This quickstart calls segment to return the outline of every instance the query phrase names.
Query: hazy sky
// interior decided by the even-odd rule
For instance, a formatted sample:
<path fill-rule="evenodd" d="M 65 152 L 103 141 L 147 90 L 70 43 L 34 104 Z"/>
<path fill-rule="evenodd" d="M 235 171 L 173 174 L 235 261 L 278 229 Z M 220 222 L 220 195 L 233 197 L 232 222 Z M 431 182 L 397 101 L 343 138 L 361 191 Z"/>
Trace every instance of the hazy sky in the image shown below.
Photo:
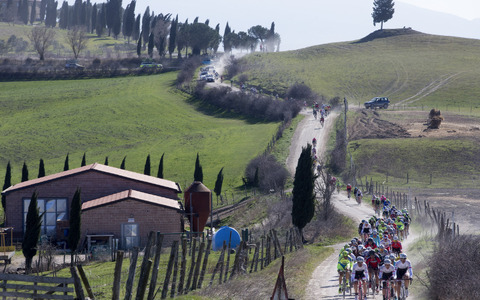
<path fill-rule="evenodd" d="M 197 15 L 202 23 L 208 18 L 212 27 L 219 23 L 221 35 L 228 21 L 230 26 L 235 32 L 246 31 L 252 26 L 259 25 L 270 28 L 271 23 L 275 21 L 276 29 L 282 39 L 281 50 L 292 50 L 325 43 L 348 41 L 359 39 L 380 28 L 378 24 L 374 28 L 371 16 L 373 4 L 373 0 L 243 0 L 237 1 L 215 0 L 202 1 L 196 0 L 176 0 L 172 1 L 152 0 L 136 0 L 136 14 L 143 14 L 148 5 L 155 14 L 166 13 L 178 14 L 180 22 L 184 22 L 188 18 L 190 23 Z M 480 23 L 480 0 L 396 0 L 396 10 L 392 20 L 384 24 L 386 28 L 400 28 L 406 26 L 426 33 L 467 37 L 474 38 L 480 38 L 480 26 L 471 26 L 468 20 L 478 18 Z M 132 1 L 123 0 L 123 8 Z M 103 3 L 107 0 L 90 0 L 94 2 Z M 438 12 L 451 14 L 451 16 L 440 15 Z M 72 5 L 76 0 L 67 0 Z"/>

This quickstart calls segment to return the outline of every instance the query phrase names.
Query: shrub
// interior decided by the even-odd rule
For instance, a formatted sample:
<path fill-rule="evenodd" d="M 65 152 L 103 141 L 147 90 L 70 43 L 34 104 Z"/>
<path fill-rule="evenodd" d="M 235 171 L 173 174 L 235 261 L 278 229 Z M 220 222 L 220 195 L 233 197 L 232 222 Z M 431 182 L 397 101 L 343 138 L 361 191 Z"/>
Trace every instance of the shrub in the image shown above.
<path fill-rule="evenodd" d="M 312 100 L 316 98 L 317 98 L 317 96 L 306 84 L 302 83 L 295 83 L 294 85 L 290 86 L 286 93 L 286 97 L 295 99 L 304 100 Z"/>
<path fill-rule="evenodd" d="M 288 177 L 288 172 L 283 165 L 278 162 L 273 155 L 260 155 L 255 158 L 248 164 L 245 172 L 246 182 L 249 186 L 254 186 L 255 179 L 255 175 L 257 172 L 258 180 L 258 186 L 261 191 L 267 192 L 272 189 L 276 191 L 283 188 Z"/>
<path fill-rule="evenodd" d="M 480 245 L 480 237 L 471 235 L 456 236 L 454 239 L 443 241 L 435 248 L 429 262 L 429 266 L 430 270 L 427 274 L 429 278 L 429 287 L 430 299 L 480 299 L 480 285 L 478 285 L 478 278 L 480 278 L 480 270 L 478 267 L 480 263 L 480 251 L 478 246 Z"/>

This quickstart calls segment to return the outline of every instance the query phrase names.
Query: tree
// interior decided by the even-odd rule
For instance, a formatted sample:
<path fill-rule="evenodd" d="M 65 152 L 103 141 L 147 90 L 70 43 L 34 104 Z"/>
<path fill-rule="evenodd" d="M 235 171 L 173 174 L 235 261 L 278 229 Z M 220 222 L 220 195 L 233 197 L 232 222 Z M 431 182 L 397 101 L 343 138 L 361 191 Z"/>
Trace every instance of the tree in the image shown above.
<path fill-rule="evenodd" d="M 44 61 L 45 53 L 49 46 L 53 43 L 55 35 L 55 30 L 44 27 L 33 27 L 31 31 L 29 32 L 28 36 L 32 43 L 35 50 L 39 55 L 41 61 Z"/>
<path fill-rule="evenodd" d="M 219 195 L 221 197 L 222 188 L 223 182 L 224 177 L 223 172 L 224 167 L 222 167 L 217 176 L 217 178 L 215 184 L 214 191 L 216 195 L 217 199 L 217 205 L 218 203 L 218 199 Z M 223 201 L 222 202 L 223 204 Z"/>
<path fill-rule="evenodd" d="M 166 53 L 167 37 L 169 33 L 169 29 L 171 22 L 170 20 L 171 14 L 165 14 L 167 15 L 159 14 L 155 19 L 155 24 L 152 31 L 153 31 L 154 37 L 154 42 L 160 57 L 164 57 Z"/>
<path fill-rule="evenodd" d="M 383 23 L 386 22 L 392 18 L 395 11 L 394 6 L 394 4 L 393 0 L 374 0 L 374 4 L 372 16 L 374 26 L 376 26 L 376 23 L 381 23 L 381 30 L 383 30 Z"/>
<path fill-rule="evenodd" d="M 299 228 L 303 240 L 303 228 L 310 222 L 314 215 L 315 207 L 315 196 L 314 188 L 316 179 L 314 174 L 313 161 L 311 154 L 312 149 L 310 144 L 307 144 L 307 146 L 302 148 L 302 152 L 298 160 L 294 179 L 292 195 L 292 200 L 293 204 L 292 209 L 292 224 Z"/>
<path fill-rule="evenodd" d="M 67 1 L 64 1 L 61 7 L 59 17 L 59 28 L 63 29 L 67 29 L 69 25 L 69 6 Z"/>
<path fill-rule="evenodd" d="M 26 25 L 28 24 L 29 18 L 29 13 L 28 0 L 19 0 L 19 4 L 18 13 L 20 20 Z"/>
<path fill-rule="evenodd" d="M 178 54 L 178 59 L 182 58 L 181 52 L 185 47 L 186 51 L 187 54 L 188 49 L 188 44 L 190 32 L 190 27 L 188 23 L 188 18 L 185 22 L 185 23 L 177 25 L 178 29 L 176 41 Z"/>
<path fill-rule="evenodd" d="M 25 161 L 24 162 L 22 169 L 22 175 L 21 182 L 24 182 L 29 180 L 29 175 L 28 168 Z"/>
<path fill-rule="evenodd" d="M 105 163 L 103 164 L 108 166 L 109 162 L 108 161 L 108 157 L 107 155 L 104 162 Z"/>
<path fill-rule="evenodd" d="M 135 18 L 135 22 L 133 32 L 133 38 L 134 40 L 138 40 L 140 37 L 140 30 L 141 18 L 140 14 L 138 14 L 136 20 Z"/>
<path fill-rule="evenodd" d="M 125 169 L 126 160 L 126 156 L 125 156 L 122 161 L 120 167 L 120 169 Z"/>
<path fill-rule="evenodd" d="M 257 25 L 248 29 L 248 35 L 256 39 L 256 40 L 260 40 L 262 48 L 264 46 L 264 42 L 265 40 L 268 36 L 270 31 L 266 28 L 261 26 L 262 25 Z"/>
<path fill-rule="evenodd" d="M 35 23 L 36 13 L 36 0 L 34 0 L 34 1 L 31 8 L 30 19 L 30 24 L 33 25 L 34 21 Z"/>
<path fill-rule="evenodd" d="M 69 169 L 69 155 L 68 152 L 64 162 L 64 171 L 68 171 Z"/>
<path fill-rule="evenodd" d="M 75 265 L 74 264 L 74 258 L 81 235 L 81 191 L 78 187 L 73 197 L 70 211 L 69 220 L 70 227 L 68 235 L 68 244 L 71 251 L 71 266 Z"/>
<path fill-rule="evenodd" d="M 37 244 L 40 236 L 43 214 L 39 214 L 39 210 L 37 201 L 38 193 L 35 191 L 32 195 L 28 209 L 26 220 L 25 231 L 22 244 L 22 251 L 25 258 L 25 270 L 28 275 L 31 271 L 31 267 L 33 258 L 36 254 L 37 250 Z"/>
<path fill-rule="evenodd" d="M 164 152 L 161 157 L 159 165 L 157 174 L 157 178 L 164 178 Z"/>
<path fill-rule="evenodd" d="M 141 33 L 137 43 L 137 56 L 139 57 L 141 56 L 142 44 L 142 38 Z"/>
<path fill-rule="evenodd" d="M 124 15 L 124 35 L 129 38 L 128 39 L 128 43 L 130 43 L 130 39 L 132 36 L 134 30 L 135 20 L 135 11 L 136 1 L 132 0 L 130 4 L 128 4 L 125 10 Z"/>
<path fill-rule="evenodd" d="M 53 0 L 48 0 L 47 4 L 46 9 L 45 26 L 53 28 L 56 27 L 57 17 L 57 10 L 58 2 Z"/>
<path fill-rule="evenodd" d="M 81 167 L 86 166 L 86 155 L 85 151 L 82 157 L 81 166 Z"/>
<path fill-rule="evenodd" d="M 87 47 L 88 40 L 87 36 L 85 32 L 85 28 L 83 28 L 79 26 L 76 26 L 67 32 L 66 39 L 67 44 L 70 46 L 73 52 L 75 59 L 78 59 L 79 53 Z"/>
<path fill-rule="evenodd" d="M 5 190 L 12 185 L 11 182 L 11 166 L 10 161 L 9 161 L 6 168 L 6 173 L 5 175 L 3 189 L 1 190 Z M 6 196 L 4 195 L 2 195 L 2 199 L 1 199 L 4 212 L 5 212 L 6 207 Z M 5 213 L 4 214 L 4 220 L 5 218 Z"/>
<path fill-rule="evenodd" d="M 44 22 L 45 18 L 46 8 L 47 4 L 47 0 L 41 0 L 40 7 L 40 15 L 39 17 L 41 22 Z"/>
<path fill-rule="evenodd" d="M 91 25 L 91 29 L 90 33 L 94 34 L 93 33 L 96 28 L 97 17 L 98 11 L 97 4 L 95 3 L 92 8 L 91 11 L 91 22 L 90 20 Z"/>
<path fill-rule="evenodd" d="M 172 58 L 172 53 L 174 52 L 176 44 L 176 40 L 178 21 L 178 14 L 175 19 L 171 22 L 169 37 L 169 41 L 168 50 L 170 58 L 171 60 Z"/>
<path fill-rule="evenodd" d="M 331 198 L 335 190 L 335 183 L 332 182 L 332 176 L 324 166 L 318 173 L 317 178 L 319 179 L 315 181 L 315 190 L 318 195 L 320 200 L 317 204 L 317 211 L 323 215 L 323 220 L 327 221 L 331 214 L 333 210 L 333 206 L 331 203 Z M 323 166 L 326 165 L 322 162 L 319 164 Z"/>
<path fill-rule="evenodd" d="M 151 59 L 153 57 L 154 41 L 154 34 L 152 33 L 151 32 L 148 40 L 148 54 Z"/>
<path fill-rule="evenodd" d="M 144 43 L 143 47 L 149 40 L 150 32 L 151 18 L 149 6 L 147 6 L 142 18 L 142 28 L 141 30 Z"/>
<path fill-rule="evenodd" d="M 203 171 L 202 167 L 200 163 L 199 157 L 199 153 L 197 153 L 196 161 L 195 164 L 194 177 L 194 181 L 198 181 L 203 182 Z"/>
<path fill-rule="evenodd" d="M 95 29 L 97 36 L 99 36 L 99 37 L 103 35 L 106 25 L 106 7 L 105 3 L 103 3 L 100 8 L 97 14 L 96 26 Z"/>
<path fill-rule="evenodd" d="M 229 36 L 231 33 L 232 32 L 230 27 L 229 26 L 228 21 L 227 23 L 224 32 L 224 37 L 223 41 L 224 47 L 224 52 L 227 53 L 231 52 L 232 48 L 232 45 L 231 40 Z"/>
<path fill-rule="evenodd" d="M 150 154 L 147 155 L 149 156 L 147 156 L 144 168 L 144 173 L 145 175 L 149 175 L 150 177 L 151 173 L 151 167 Z"/>
<path fill-rule="evenodd" d="M 40 159 L 39 165 L 38 178 L 44 177 L 45 175 L 45 168 L 43 159 Z"/>
<path fill-rule="evenodd" d="M 259 185 L 259 167 L 257 166 L 255 170 L 253 182 L 253 186 L 256 187 L 260 186 Z"/>

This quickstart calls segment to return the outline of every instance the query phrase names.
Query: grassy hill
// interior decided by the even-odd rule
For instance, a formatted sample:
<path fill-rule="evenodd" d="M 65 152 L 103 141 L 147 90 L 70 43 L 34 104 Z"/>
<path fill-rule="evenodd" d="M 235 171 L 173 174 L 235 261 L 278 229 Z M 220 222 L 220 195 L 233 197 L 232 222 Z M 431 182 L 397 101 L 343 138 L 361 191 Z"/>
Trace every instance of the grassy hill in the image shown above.
<path fill-rule="evenodd" d="M 446 106 L 471 108 L 480 114 L 480 106 L 479 89 L 476 83 L 480 73 L 478 66 L 480 62 L 480 40 L 430 35 L 410 30 L 399 29 L 374 32 L 369 36 L 357 41 L 320 45 L 294 51 L 275 53 L 255 53 L 242 59 L 245 70 L 243 74 L 247 75 L 248 83 L 261 85 L 268 90 L 283 91 L 296 82 L 303 82 L 318 93 L 330 98 L 335 96 L 346 97 L 350 103 L 361 103 L 375 96 L 389 96 L 392 103 L 410 106 L 435 106 L 445 110 Z"/>
<path fill-rule="evenodd" d="M 206 185 L 213 189 L 218 171 L 224 166 L 224 189 L 231 195 L 232 189 L 241 185 L 246 164 L 259 153 L 263 152 L 278 127 L 278 123 L 263 123 L 227 117 L 213 117 L 198 111 L 195 106 L 187 102 L 187 96 L 172 87 L 177 73 L 168 73 L 161 75 L 105 79 L 0 83 L 0 179 L 2 183 L 7 162 L 12 161 L 14 183 L 20 182 L 22 165 L 25 160 L 30 170 L 30 178 L 37 178 L 39 159 L 44 159 L 47 174 L 62 171 L 66 153 L 70 154 L 70 168 L 80 167 L 82 153 L 86 152 L 87 164 L 95 162 L 103 163 L 107 155 L 110 165 L 118 167 L 126 155 L 126 169 L 142 173 L 147 155 L 151 155 L 152 175 L 156 177 L 160 156 L 165 152 L 164 171 L 166 178 L 180 183 L 182 187 L 192 182 L 196 154 L 199 153 Z"/>

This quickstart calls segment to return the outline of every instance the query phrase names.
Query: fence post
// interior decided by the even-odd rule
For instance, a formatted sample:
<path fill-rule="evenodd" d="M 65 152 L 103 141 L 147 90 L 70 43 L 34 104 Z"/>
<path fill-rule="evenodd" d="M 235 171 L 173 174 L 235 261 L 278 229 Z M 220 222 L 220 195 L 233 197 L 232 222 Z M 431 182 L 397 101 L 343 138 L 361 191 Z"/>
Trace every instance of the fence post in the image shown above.
<path fill-rule="evenodd" d="M 118 251 L 117 254 L 117 259 L 116 261 L 114 274 L 113 289 L 112 300 L 119 300 L 120 294 L 120 289 L 121 273 L 123 261 L 124 252 L 122 251 Z M 90 294 L 89 292 L 89 297 L 91 297 Z M 81 265 L 78 266 L 81 267 Z"/>
<path fill-rule="evenodd" d="M 178 241 L 173 241 L 173 243 L 171 249 L 170 257 L 168 263 L 163 287 L 161 297 L 161 299 L 165 299 L 167 295 L 168 291 L 168 287 L 173 267 L 174 262 L 178 252 Z M 194 255 L 195 254 L 192 254 L 192 260 Z"/>
<path fill-rule="evenodd" d="M 152 273 L 149 291 L 147 298 L 149 300 L 153 300 L 157 281 L 159 265 L 161 252 L 162 245 L 164 236 L 159 232 L 157 232 L 156 235 L 156 242 L 155 255 Z"/>
<path fill-rule="evenodd" d="M 178 288 L 178 294 L 180 294 L 183 292 L 183 288 L 186 271 L 186 266 L 187 246 L 187 240 L 188 239 L 184 238 L 182 240 L 182 258 L 180 270 L 180 276 Z"/>
<path fill-rule="evenodd" d="M 129 273 L 126 285 L 126 289 L 125 300 L 130 300 L 132 297 L 132 293 L 134 280 L 135 276 L 137 260 L 138 258 L 139 248 L 135 247 L 133 250 L 132 256 L 130 258 L 130 262 Z"/>
<path fill-rule="evenodd" d="M 83 291 L 81 282 L 76 268 L 72 266 L 70 269 L 71 274 L 74 280 L 74 283 L 75 293 L 78 299 L 82 300 L 86 299 L 85 298 Z"/>
<path fill-rule="evenodd" d="M 212 238 L 208 238 L 205 254 L 203 261 L 203 264 L 198 284 L 198 286 L 199 290 L 202 286 L 202 284 L 206 270 L 211 247 L 212 242 Z"/>

